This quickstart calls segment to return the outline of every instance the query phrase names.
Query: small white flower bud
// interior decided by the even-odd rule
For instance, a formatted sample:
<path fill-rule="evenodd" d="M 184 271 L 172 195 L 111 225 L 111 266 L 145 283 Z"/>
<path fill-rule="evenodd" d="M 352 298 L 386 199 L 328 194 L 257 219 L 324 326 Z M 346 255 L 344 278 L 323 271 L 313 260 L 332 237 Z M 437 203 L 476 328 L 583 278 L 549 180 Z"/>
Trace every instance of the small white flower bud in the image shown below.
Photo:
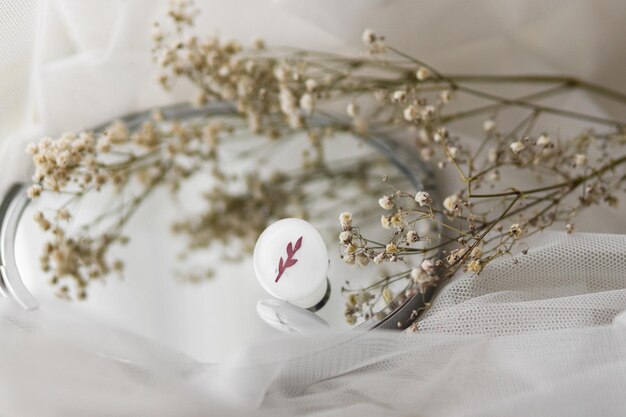
<path fill-rule="evenodd" d="M 417 106 L 412 104 L 404 109 L 403 114 L 405 120 L 410 122 L 418 120 L 420 116 L 420 112 L 418 107 Z"/>
<path fill-rule="evenodd" d="M 460 198 L 455 194 L 449 196 L 444 199 L 443 204 L 444 208 L 449 212 L 453 212 L 457 209 L 460 202 Z"/>
<path fill-rule="evenodd" d="M 415 76 L 419 81 L 423 81 L 429 78 L 431 74 L 431 72 L 428 68 L 424 67 L 420 67 L 416 72 Z"/>
<path fill-rule="evenodd" d="M 525 145 L 520 141 L 514 141 L 510 146 L 511 151 L 516 154 L 520 153 L 521 151 L 525 149 Z"/>
<path fill-rule="evenodd" d="M 397 252 L 398 250 L 397 246 L 393 243 L 390 243 L 386 245 L 385 251 L 386 253 L 393 254 Z"/>
<path fill-rule="evenodd" d="M 384 261 L 385 257 L 385 256 L 384 252 L 379 254 L 373 259 L 374 263 L 379 264 L 380 264 Z"/>
<path fill-rule="evenodd" d="M 342 228 L 346 229 L 352 226 L 352 214 L 348 212 L 344 212 L 340 214 L 339 219 Z"/>
<path fill-rule="evenodd" d="M 418 191 L 415 196 L 415 201 L 420 205 L 418 206 L 422 207 L 426 205 L 430 205 L 432 202 L 432 200 L 429 193 L 424 191 Z"/>
<path fill-rule="evenodd" d="M 362 253 L 360 253 L 356 255 L 356 262 L 358 266 L 364 267 L 368 265 L 370 261 L 370 260 L 367 256 Z"/>
<path fill-rule="evenodd" d="M 372 30 L 368 28 L 367 30 L 366 28 L 362 34 L 362 41 L 365 46 L 370 46 L 374 44 L 377 40 L 378 38 L 376 34 Z"/>
<path fill-rule="evenodd" d="M 522 230 L 519 224 L 515 223 L 517 224 L 512 224 L 509 229 L 509 233 L 512 237 L 516 239 L 522 236 Z"/>
<path fill-rule="evenodd" d="M 540 135 L 536 142 L 537 146 L 542 147 L 542 148 L 547 146 L 549 145 L 551 140 L 550 137 L 544 134 L 543 134 L 541 135 Z"/>
<path fill-rule="evenodd" d="M 452 98 L 452 93 L 449 91 L 447 90 L 440 93 L 440 98 L 441 102 L 445 104 L 450 102 Z"/>
<path fill-rule="evenodd" d="M 300 108 L 309 114 L 313 112 L 315 107 L 315 103 L 314 99 L 312 95 L 308 93 L 304 93 L 301 97 L 299 102 Z"/>
<path fill-rule="evenodd" d="M 37 154 L 39 149 L 37 145 L 33 143 L 31 143 L 27 145 L 26 150 L 27 153 L 33 155 Z"/>
<path fill-rule="evenodd" d="M 391 229 L 392 227 L 390 219 L 388 216 L 382 215 L 381 218 L 381 224 L 383 228 L 387 229 Z"/>
<path fill-rule="evenodd" d="M 587 163 L 587 156 L 584 154 L 576 154 L 574 158 L 574 162 L 576 166 L 585 166 Z"/>
<path fill-rule="evenodd" d="M 481 272 L 483 268 L 483 263 L 480 259 L 476 259 L 471 261 L 467 264 L 467 268 L 470 272 L 475 273 L 477 274 Z"/>
<path fill-rule="evenodd" d="M 421 112 L 421 117 L 426 120 L 429 120 L 433 118 L 436 113 L 436 109 L 433 105 L 428 105 L 423 108 Z"/>
<path fill-rule="evenodd" d="M 411 278 L 414 282 L 415 283 L 419 285 L 423 284 L 428 281 L 430 281 L 430 277 L 426 274 L 422 268 L 413 268 L 410 274 Z"/>
<path fill-rule="evenodd" d="M 355 117 L 359 115 L 360 109 L 358 105 L 354 102 L 351 102 L 347 105 L 346 110 L 347 114 L 352 117 Z"/>
<path fill-rule="evenodd" d="M 391 100 L 393 102 L 403 102 L 406 98 L 406 92 L 403 90 L 398 90 L 392 93 Z"/>
<path fill-rule="evenodd" d="M 433 149 L 429 147 L 425 147 L 420 150 L 420 156 L 422 160 L 427 162 L 431 160 L 432 159 L 434 155 L 434 151 Z"/>
<path fill-rule="evenodd" d="M 352 239 L 352 233 L 348 231 L 344 231 L 340 233 L 339 237 L 339 241 L 345 243 L 350 243 Z"/>
<path fill-rule="evenodd" d="M 313 79 L 307 79 L 305 82 L 305 87 L 308 92 L 313 92 L 317 89 L 318 85 L 317 81 Z"/>
<path fill-rule="evenodd" d="M 407 232 L 406 237 L 407 242 L 412 243 L 419 241 L 419 235 L 413 230 L 409 230 L 411 231 Z"/>
<path fill-rule="evenodd" d="M 442 127 L 442 128 L 437 129 L 435 133 L 433 135 L 433 140 L 437 143 L 438 143 L 444 140 L 448 137 L 448 133 L 447 129 Z"/>
<path fill-rule="evenodd" d="M 277 80 L 282 83 L 286 82 L 289 80 L 290 72 L 289 68 L 285 66 L 278 66 L 274 71 L 274 75 Z"/>
<path fill-rule="evenodd" d="M 394 205 L 394 201 L 392 197 L 388 195 L 385 195 L 378 200 L 380 207 L 386 210 L 389 210 L 393 208 L 395 204 Z"/>
<path fill-rule="evenodd" d="M 43 188 L 38 184 L 34 184 L 28 188 L 27 194 L 29 198 L 34 199 L 39 197 L 43 191 Z"/>
<path fill-rule="evenodd" d="M 430 274 L 434 273 L 435 269 L 435 264 L 432 260 L 428 259 L 424 259 L 426 260 L 423 260 L 420 266 L 422 270 L 428 274 Z"/>

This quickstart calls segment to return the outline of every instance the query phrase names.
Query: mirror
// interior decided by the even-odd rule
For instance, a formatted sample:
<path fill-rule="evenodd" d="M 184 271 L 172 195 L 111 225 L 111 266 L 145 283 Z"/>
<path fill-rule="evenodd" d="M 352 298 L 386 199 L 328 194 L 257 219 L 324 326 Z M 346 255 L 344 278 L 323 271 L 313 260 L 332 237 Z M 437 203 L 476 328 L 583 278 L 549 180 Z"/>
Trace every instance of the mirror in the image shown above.
<path fill-rule="evenodd" d="M 328 247 L 330 263 L 328 275 L 332 288 L 329 302 L 317 314 L 335 329 L 350 329 L 354 324 L 346 322 L 345 307 L 349 292 L 375 285 L 388 287 L 390 296 L 373 299 L 370 311 L 355 324 L 370 328 L 381 326 L 406 306 L 404 314 L 423 302 L 421 294 L 414 295 L 406 290 L 411 287 L 410 279 L 382 279 L 407 268 L 407 264 L 360 267 L 344 263 L 338 248 L 339 214 L 349 210 L 372 237 L 380 228 L 381 210 L 377 202 L 380 196 L 398 189 L 432 190 L 430 175 L 413 151 L 381 136 L 364 138 L 338 131 L 316 143 L 304 135 L 290 136 L 273 141 L 245 132 L 236 132 L 219 142 L 220 175 L 229 179 L 227 183 L 218 182 L 205 168 L 193 173 L 174 192 L 166 186 L 156 187 L 135 206 L 133 202 L 145 189 L 131 181 L 120 189 L 106 185 L 98 192 L 87 193 L 76 202 L 71 195 L 46 193 L 29 204 L 20 218 L 15 241 L 17 267 L 24 283 L 49 315 L 67 313 L 91 317 L 173 347 L 201 361 L 218 361 L 228 353 L 255 339 L 272 336 L 276 331 L 261 321 L 256 312 L 257 301 L 272 297 L 261 288 L 254 275 L 251 252 L 254 242 L 266 224 L 283 217 L 304 217 L 320 231 Z M 125 266 L 121 274 L 112 272 L 89 283 L 86 300 L 68 300 L 61 284 L 51 281 L 51 274 L 40 268 L 42 249 L 51 236 L 32 220 L 37 212 L 50 213 L 65 204 L 72 204 L 72 217 L 67 221 L 66 232 L 110 227 L 120 221 L 119 204 L 123 207 L 121 213 L 133 212 L 124 221 L 124 235 L 131 237 L 128 244 L 113 246 L 108 255 L 123 262 Z M 195 109 L 185 106 L 173 106 L 162 110 L 165 120 L 197 121 L 209 113 L 231 118 L 235 110 L 214 104 L 207 108 Z M 312 145 L 324 155 L 324 167 L 302 169 L 302 159 L 310 158 Z M 123 118 L 129 129 L 136 129 L 152 116 L 150 111 Z M 264 186 L 276 174 L 284 177 L 275 188 Z M 228 220 L 215 220 L 215 216 L 229 216 Z M 272 206 L 263 205 L 269 196 Z M 437 232 L 424 229 L 423 235 Z M 76 288 L 68 288 L 68 293 L 75 293 Z M 393 322 L 385 327 L 399 327 Z M 288 210 L 280 204 L 284 200 Z M 318 124 L 323 129 L 323 119 Z"/>

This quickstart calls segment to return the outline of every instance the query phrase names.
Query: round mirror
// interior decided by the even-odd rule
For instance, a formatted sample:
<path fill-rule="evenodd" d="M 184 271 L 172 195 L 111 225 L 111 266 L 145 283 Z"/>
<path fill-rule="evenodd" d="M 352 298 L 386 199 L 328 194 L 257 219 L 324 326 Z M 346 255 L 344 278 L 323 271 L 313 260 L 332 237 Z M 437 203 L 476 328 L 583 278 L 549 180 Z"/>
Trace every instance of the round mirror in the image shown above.
<path fill-rule="evenodd" d="M 340 132 L 324 132 L 323 139 L 285 134 L 277 141 L 242 131 L 231 131 L 221 140 L 215 157 L 181 177 L 185 179 L 176 184 L 165 182 L 152 188 L 130 180 L 121 187 L 105 184 L 97 191 L 82 194 L 46 193 L 31 202 L 26 197 L 26 185 L 18 185 L 6 196 L 3 208 L 2 249 L 5 291 L 28 304 L 28 297 L 10 286 L 20 279 L 48 315 L 67 313 L 92 317 L 176 348 L 201 361 L 218 361 L 238 347 L 277 332 L 258 317 L 257 301 L 271 298 L 255 278 L 251 255 L 254 244 L 263 229 L 274 221 L 287 217 L 305 218 L 321 233 L 328 249 L 330 297 L 325 306 L 314 314 L 333 328 L 346 329 L 356 326 L 367 328 L 402 328 L 428 296 L 415 291 L 409 278 L 394 279 L 394 274 L 411 266 L 401 261 L 390 267 L 348 265 L 338 248 L 339 214 L 350 211 L 359 225 L 375 238 L 381 222 L 380 196 L 397 190 L 432 190 L 429 171 L 411 149 L 381 135 L 362 137 Z M 108 230 L 117 230 L 129 238 L 128 243 L 112 245 L 100 255 L 114 260 L 105 275 L 96 275 L 82 288 L 55 277 L 55 272 L 41 269 L 43 249 L 51 242 L 51 233 L 32 219 L 43 214 L 47 218 L 64 206 L 71 207 L 71 218 L 50 220 L 49 230 L 62 221 L 64 234 L 75 236 L 91 233 L 101 237 Z M 209 114 L 217 121 L 236 117 L 236 112 L 226 105 L 213 104 L 201 110 L 181 105 L 163 109 L 158 117 L 172 123 L 201 124 Z M 368 301 L 368 309 L 358 317 L 346 314 L 346 301 L 365 290 L 386 287 L 384 294 Z M 151 112 L 143 112 L 120 119 L 131 132 L 140 129 L 155 115 Z M 313 121 L 323 133 L 326 121 L 321 118 Z M 436 238 L 438 231 L 424 230 L 422 235 Z M 324 163 L 316 163 L 315 155 L 323 155 Z M 115 271 L 118 261 L 124 264 L 123 270 Z M 84 242 L 76 238 L 77 251 Z M 108 128 L 108 124 L 93 131 L 98 132 Z M 9 265 L 13 256 L 16 270 Z"/>

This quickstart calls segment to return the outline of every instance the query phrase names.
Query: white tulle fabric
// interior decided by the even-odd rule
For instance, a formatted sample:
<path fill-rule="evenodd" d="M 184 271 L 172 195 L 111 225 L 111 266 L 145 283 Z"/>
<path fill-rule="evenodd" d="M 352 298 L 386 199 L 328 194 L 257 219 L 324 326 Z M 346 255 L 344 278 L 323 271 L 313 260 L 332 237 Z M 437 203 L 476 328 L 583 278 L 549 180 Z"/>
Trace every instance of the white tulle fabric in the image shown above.
<path fill-rule="evenodd" d="M 137 336 L 74 317 L 56 318 L 20 310 L 10 299 L 0 299 L 0 416 L 140 416 L 254 415 L 381 416 L 392 415 L 469 416 L 590 416 L 623 416 L 626 412 L 626 241 L 625 235 L 549 233 L 532 240 L 529 255 L 497 260 L 478 276 L 460 275 L 442 291 L 415 334 L 372 332 L 324 333 L 312 338 L 278 337 L 248 346 L 220 364 L 203 364 Z M 199 2 L 204 12 L 200 26 L 242 39 L 261 34 L 273 43 L 339 50 L 354 50 L 363 26 L 375 27 L 408 50 L 452 72 L 458 66 L 469 72 L 564 72 L 619 87 L 626 69 L 626 55 L 621 53 L 625 4 L 619 1 L 416 2 L 412 1 L 278 1 L 238 0 L 226 2 Z M 7 0 L 0 3 L 0 118 L 1 152 L 0 193 L 15 178 L 27 178 L 29 168 L 22 144 L 44 132 L 51 134 L 82 128 L 133 110 L 175 101 L 186 95 L 184 85 L 167 95 L 152 83 L 148 35 L 150 23 L 164 7 L 162 2 L 143 0 L 126 1 L 76 0 Z M 586 230 L 626 232 L 623 212 L 598 212 L 589 218 Z"/>
<path fill-rule="evenodd" d="M 626 407 L 626 312 L 626 237 L 613 235 L 549 233 L 534 242 L 528 255 L 519 258 L 519 264 L 503 257 L 478 276 L 461 275 L 443 291 L 414 334 L 374 332 L 323 333 L 311 338 L 279 337 L 248 347 L 221 364 L 201 364 L 131 335 L 68 319 L 56 324 L 39 315 L 23 312 L 3 302 L 0 350 L 0 409 L 7 415 L 21 416 L 148 415 L 153 416 L 238 415 L 281 416 L 305 415 L 328 416 L 367 416 L 418 415 L 441 416 L 555 416 L 622 416 Z"/>

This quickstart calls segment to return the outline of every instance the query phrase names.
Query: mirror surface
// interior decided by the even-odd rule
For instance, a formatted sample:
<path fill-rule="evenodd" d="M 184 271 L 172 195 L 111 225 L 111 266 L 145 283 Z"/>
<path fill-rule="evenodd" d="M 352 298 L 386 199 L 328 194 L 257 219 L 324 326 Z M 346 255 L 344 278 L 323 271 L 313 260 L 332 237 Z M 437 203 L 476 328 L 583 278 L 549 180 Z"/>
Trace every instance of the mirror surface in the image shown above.
<path fill-rule="evenodd" d="M 254 275 L 249 244 L 234 235 L 212 239 L 209 246 L 189 250 L 189 235 L 172 233 L 172 224 L 183 219 L 197 219 L 214 201 L 203 195 L 216 184 L 210 174 L 200 171 L 185 181 L 175 198 L 165 187 L 158 188 L 146 198 L 124 227 L 131 239 L 127 246 L 112 248 L 112 254 L 123 260 L 125 267 L 122 277 L 112 274 L 90 285 L 86 301 L 68 301 L 56 295 L 58 288 L 50 285 L 50 275 L 39 268 L 39 258 L 48 236 L 31 220 L 38 209 L 46 213 L 64 203 L 66 197 L 46 194 L 28 206 L 21 220 L 16 240 L 17 263 L 24 282 L 49 315 L 69 313 L 97 319 L 113 326 L 133 332 L 180 350 L 201 361 L 218 361 L 228 354 L 256 339 L 271 336 L 277 332 L 259 319 L 256 310 L 257 301 L 272 297 L 261 288 Z M 339 133 L 323 141 L 323 151 L 331 171 L 339 173 L 367 160 L 365 174 L 337 181 L 334 174 L 319 181 L 309 181 L 298 190 L 306 197 L 306 217 L 323 235 L 329 251 L 330 266 L 328 274 L 332 289 L 330 300 L 317 314 L 337 330 L 351 328 L 344 318 L 345 296 L 340 289 L 349 281 L 352 288 L 366 287 L 386 274 L 408 269 L 408 264 L 360 267 L 346 264 L 340 257 L 337 237 L 340 231 L 338 216 L 343 211 L 352 212 L 357 223 L 373 237 L 386 236 L 379 223 L 382 212 L 377 199 L 398 189 L 415 190 L 416 168 L 390 163 L 390 154 L 349 134 Z M 233 137 L 221 144 L 220 159 L 227 174 L 237 178 L 229 186 L 232 193 L 246 193 L 246 174 L 259 178 L 269 178 L 277 169 L 288 175 L 297 175 L 301 170 L 303 152 L 310 147 L 310 141 L 304 136 L 291 137 L 279 146 L 248 134 Z M 119 193 L 105 187 L 101 192 L 88 194 L 74 209 L 69 228 L 81 227 L 118 202 L 136 195 L 137 190 L 131 184 Z M 408 283 L 405 279 L 389 285 L 394 294 L 401 293 Z M 381 297 L 377 302 L 375 312 L 385 306 Z M 206 270 L 213 271 L 210 279 L 204 279 Z M 413 160 L 413 154 L 403 154 L 405 160 Z M 250 219 L 239 218 L 244 223 Z"/>

